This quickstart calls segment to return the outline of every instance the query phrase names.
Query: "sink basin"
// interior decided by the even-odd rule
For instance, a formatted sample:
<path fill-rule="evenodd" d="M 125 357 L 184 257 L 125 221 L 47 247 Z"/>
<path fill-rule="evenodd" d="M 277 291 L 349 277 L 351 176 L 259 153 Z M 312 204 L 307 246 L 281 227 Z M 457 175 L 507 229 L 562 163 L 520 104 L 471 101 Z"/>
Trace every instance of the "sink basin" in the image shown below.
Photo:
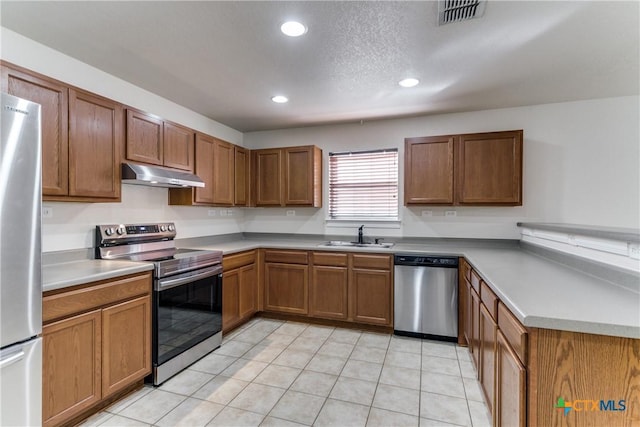
<path fill-rule="evenodd" d="M 385 243 L 361 243 L 345 241 L 329 241 L 318 245 L 321 247 L 358 247 L 381 248 L 390 248 L 394 246 L 394 243 L 387 242 Z"/>

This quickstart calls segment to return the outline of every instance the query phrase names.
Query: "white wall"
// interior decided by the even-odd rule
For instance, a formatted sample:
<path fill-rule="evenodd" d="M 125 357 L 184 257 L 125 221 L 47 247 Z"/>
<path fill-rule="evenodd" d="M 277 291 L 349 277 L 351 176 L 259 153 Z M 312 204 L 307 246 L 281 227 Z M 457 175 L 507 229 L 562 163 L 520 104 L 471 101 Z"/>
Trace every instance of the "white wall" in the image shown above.
<path fill-rule="evenodd" d="M 516 129 L 524 129 L 524 205 L 520 207 L 456 207 L 457 218 L 444 218 L 445 207 L 402 208 L 400 226 L 367 231 L 374 236 L 469 237 L 484 238 L 519 238 L 518 221 L 544 221 L 640 228 L 640 170 L 639 97 L 627 97 L 392 120 L 243 134 L 142 89 L 10 31 L 0 27 L 2 59 L 232 142 L 254 148 L 315 144 L 325 151 L 325 191 L 323 205 L 327 206 L 326 159 L 329 151 L 398 147 L 402 159 L 404 137 Z M 286 217 L 286 209 L 268 208 L 232 209 L 233 216 L 220 216 L 227 209 L 167 206 L 167 189 L 122 185 L 122 204 L 44 203 L 53 209 L 53 218 L 43 219 L 43 249 L 49 251 L 93 247 L 93 229 L 96 224 L 155 221 L 175 221 L 181 238 L 246 231 L 257 232 L 352 234 L 356 228 L 336 228 L 325 225 L 326 209 L 296 208 L 296 217 Z M 422 210 L 432 210 L 433 217 L 421 217 Z M 401 195 L 403 173 L 401 161 Z"/>
<path fill-rule="evenodd" d="M 252 148 L 314 144 L 322 148 L 326 167 L 329 151 L 398 147 L 401 160 L 404 154 L 404 137 L 519 129 L 524 129 L 524 202 L 522 207 L 414 207 L 401 209 L 401 227 L 370 231 L 372 235 L 388 236 L 463 237 L 490 238 L 519 238 L 518 221 L 557 222 L 635 228 L 640 228 L 640 171 L 639 98 L 634 96 L 463 113 L 437 115 L 403 119 L 248 133 L 244 135 L 245 145 Z M 337 229 L 325 223 L 327 200 L 327 177 L 324 173 L 324 209 L 296 209 L 296 217 L 286 217 L 284 209 L 264 209 L 247 211 L 245 215 L 245 231 L 260 231 L 337 234 L 354 232 L 355 228 Z M 444 210 L 456 209 L 457 218 L 444 218 Z M 422 210 L 432 210 L 433 217 L 421 217 Z M 403 170 L 400 162 L 400 178 L 402 183 Z M 404 200 L 401 186 L 400 200 Z"/>

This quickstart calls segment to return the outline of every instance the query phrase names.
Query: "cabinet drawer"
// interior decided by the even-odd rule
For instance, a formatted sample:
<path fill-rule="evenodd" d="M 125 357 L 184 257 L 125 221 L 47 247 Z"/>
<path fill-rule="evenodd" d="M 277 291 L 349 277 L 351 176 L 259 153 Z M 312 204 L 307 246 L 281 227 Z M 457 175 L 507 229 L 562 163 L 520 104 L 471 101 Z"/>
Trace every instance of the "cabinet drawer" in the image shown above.
<path fill-rule="evenodd" d="M 223 270 L 227 271 L 247 265 L 255 263 L 255 250 L 240 253 L 226 256 L 223 257 Z"/>
<path fill-rule="evenodd" d="M 495 294 L 484 281 L 481 281 L 481 286 L 480 297 L 482 302 L 486 307 L 489 313 L 490 313 L 494 320 L 497 319 L 497 315 L 498 303 L 499 299 Z"/>
<path fill-rule="evenodd" d="M 265 262 L 287 263 L 292 264 L 308 264 L 308 254 L 306 251 L 266 250 L 265 253 Z"/>
<path fill-rule="evenodd" d="M 476 272 L 475 270 L 471 269 L 470 270 L 470 282 L 472 286 L 476 291 L 478 293 L 480 293 L 480 281 L 481 281 L 480 277 Z"/>
<path fill-rule="evenodd" d="M 313 265 L 337 266 L 346 267 L 348 264 L 348 255 L 345 253 L 337 253 L 317 252 L 313 252 L 312 255 Z"/>
<path fill-rule="evenodd" d="M 527 365 L 527 332 L 523 325 L 519 322 L 504 304 L 500 302 L 498 305 L 498 327 L 503 334 L 510 345 L 518 356 L 523 365 Z"/>
<path fill-rule="evenodd" d="M 146 274 L 125 277 L 120 279 L 96 282 L 88 286 L 66 292 L 62 292 L 53 294 L 45 294 L 43 298 L 43 322 L 46 323 L 52 320 L 61 318 L 93 309 L 138 296 L 151 293 L 151 273 L 144 273 Z"/>
<path fill-rule="evenodd" d="M 353 254 L 352 257 L 353 268 L 364 268 L 381 269 L 390 270 L 392 265 L 392 256 L 386 255 Z"/>

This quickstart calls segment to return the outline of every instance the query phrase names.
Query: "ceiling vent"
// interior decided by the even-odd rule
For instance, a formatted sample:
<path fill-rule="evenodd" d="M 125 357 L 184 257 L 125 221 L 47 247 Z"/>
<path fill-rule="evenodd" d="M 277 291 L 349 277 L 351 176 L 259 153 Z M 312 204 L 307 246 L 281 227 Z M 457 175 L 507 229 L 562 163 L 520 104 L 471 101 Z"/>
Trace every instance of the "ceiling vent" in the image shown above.
<path fill-rule="evenodd" d="M 484 14 L 484 10 L 486 5 L 486 0 L 438 0 L 438 24 L 442 25 L 454 22 L 458 22 L 480 17 Z"/>

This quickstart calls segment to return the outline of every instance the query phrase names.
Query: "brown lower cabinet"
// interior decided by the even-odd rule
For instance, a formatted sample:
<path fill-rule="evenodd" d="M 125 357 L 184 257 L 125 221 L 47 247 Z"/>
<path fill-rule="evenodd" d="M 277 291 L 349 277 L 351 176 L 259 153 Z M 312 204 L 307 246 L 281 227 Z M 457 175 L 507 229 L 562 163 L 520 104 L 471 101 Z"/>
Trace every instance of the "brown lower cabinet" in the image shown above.
<path fill-rule="evenodd" d="M 86 413 L 105 399 L 141 380 L 151 372 L 151 273 L 145 273 L 111 280 L 97 282 L 61 291 L 46 292 L 43 296 L 43 426 L 60 425 Z"/>
<path fill-rule="evenodd" d="M 250 319 L 254 315 L 257 310 L 257 282 L 256 251 L 251 251 L 225 256 L 223 259 L 224 278 L 223 279 L 223 333 L 227 332 Z"/>
<path fill-rule="evenodd" d="M 314 264 L 311 269 L 310 294 L 310 315 L 315 317 L 344 320 L 348 318 L 348 268 L 345 266 L 327 265 L 316 265 L 314 256 Z M 341 254 L 344 259 L 346 265 L 346 254 Z"/>
<path fill-rule="evenodd" d="M 526 368 L 525 368 L 501 331 L 497 330 L 496 338 L 495 373 L 495 403 L 493 413 L 494 425 L 499 426 L 526 426 Z"/>

